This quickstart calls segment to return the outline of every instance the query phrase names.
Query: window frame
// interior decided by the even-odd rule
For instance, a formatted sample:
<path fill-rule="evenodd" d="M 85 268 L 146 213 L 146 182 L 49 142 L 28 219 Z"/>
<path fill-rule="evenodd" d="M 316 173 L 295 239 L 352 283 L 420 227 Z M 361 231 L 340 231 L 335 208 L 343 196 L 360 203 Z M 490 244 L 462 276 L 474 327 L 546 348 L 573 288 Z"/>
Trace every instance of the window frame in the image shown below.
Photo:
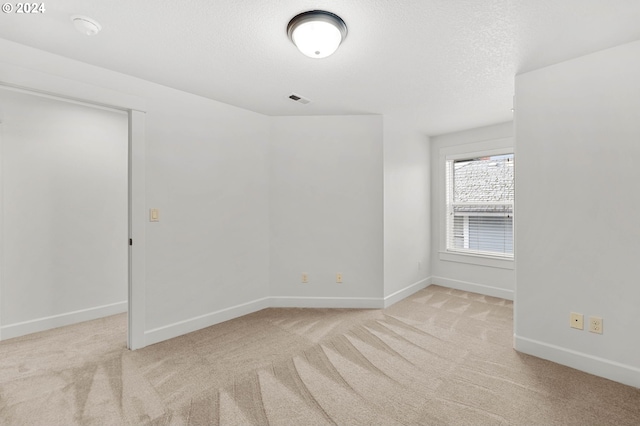
<path fill-rule="evenodd" d="M 440 260 L 478 265 L 483 266 L 507 269 L 514 269 L 515 261 L 515 225 L 514 228 L 514 252 L 513 257 L 499 256 L 484 253 L 457 251 L 447 249 L 447 178 L 447 161 L 470 159 L 498 155 L 513 154 L 515 159 L 515 152 L 513 144 L 513 138 L 501 138 L 467 144 L 444 147 L 439 150 L 439 195 L 438 199 L 439 209 L 439 222 L 440 237 L 439 254 Z M 515 223 L 515 201 L 513 217 Z"/>

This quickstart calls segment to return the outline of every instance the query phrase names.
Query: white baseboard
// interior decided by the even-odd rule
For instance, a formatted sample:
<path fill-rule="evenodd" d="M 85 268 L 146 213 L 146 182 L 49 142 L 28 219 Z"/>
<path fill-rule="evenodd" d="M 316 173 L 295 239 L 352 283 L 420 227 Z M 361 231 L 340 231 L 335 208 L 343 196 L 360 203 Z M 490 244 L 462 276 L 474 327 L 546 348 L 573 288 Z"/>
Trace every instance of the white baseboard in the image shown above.
<path fill-rule="evenodd" d="M 640 388 L 640 369 L 613 361 L 590 355 L 554 345 L 527 338 L 514 335 L 514 347 L 517 351 L 544 359 L 576 369 L 598 376 L 638 388 Z"/>
<path fill-rule="evenodd" d="M 384 307 L 384 302 L 382 298 L 362 298 L 340 297 L 277 297 L 270 297 L 270 306 L 278 308 L 296 307 L 297 308 L 345 308 L 368 309 L 380 309 Z"/>
<path fill-rule="evenodd" d="M 457 280 L 434 276 L 435 277 L 431 277 L 431 284 L 438 285 L 464 291 L 472 292 L 489 296 L 501 298 L 509 300 L 514 300 L 514 291 L 475 283 Z"/>
<path fill-rule="evenodd" d="M 427 287 L 431 284 L 431 277 L 427 277 L 419 281 L 389 295 L 384 298 L 384 309 L 398 302 Z"/>
<path fill-rule="evenodd" d="M 69 325 L 113 315 L 125 312 L 127 312 L 127 301 L 123 301 L 115 303 L 66 313 L 27 321 L 18 323 L 5 325 L 1 327 L 1 332 L 2 340 L 23 336 L 29 334 Z"/>
<path fill-rule="evenodd" d="M 380 309 L 384 307 L 386 301 L 381 298 L 324 297 L 276 297 L 263 298 L 171 324 L 153 329 L 145 332 L 145 346 L 154 344 L 214 325 L 219 323 L 246 315 L 269 307 L 280 308 L 294 307 L 299 308 L 343 308 L 366 309 Z M 392 295 L 395 299 L 405 297 L 422 288 L 426 287 L 427 279 L 415 284 Z"/>
<path fill-rule="evenodd" d="M 384 298 L 325 297 L 287 297 L 283 296 L 267 297 L 189 319 L 153 329 L 145 332 L 145 346 L 161 342 L 173 338 L 267 308 L 341 308 L 364 309 L 381 309 L 394 303 L 428 286 L 430 280 L 426 278 Z"/>
<path fill-rule="evenodd" d="M 256 300 L 192 318 L 150 330 L 145 331 L 145 346 L 157 343 L 214 325 L 223 322 L 270 307 L 270 298 L 267 297 Z"/>
<path fill-rule="evenodd" d="M 424 279 L 385 298 L 325 297 L 266 297 L 164 326 L 149 330 L 144 332 L 144 346 L 150 345 L 195 331 L 270 307 L 328 308 L 381 309 L 410 295 L 428 285 L 428 279 Z M 15 324 L 7 325 L 0 328 L 2 338 L 6 339 L 58 327 L 103 317 L 127 311 L 127 301 L 114 304 Z"/>

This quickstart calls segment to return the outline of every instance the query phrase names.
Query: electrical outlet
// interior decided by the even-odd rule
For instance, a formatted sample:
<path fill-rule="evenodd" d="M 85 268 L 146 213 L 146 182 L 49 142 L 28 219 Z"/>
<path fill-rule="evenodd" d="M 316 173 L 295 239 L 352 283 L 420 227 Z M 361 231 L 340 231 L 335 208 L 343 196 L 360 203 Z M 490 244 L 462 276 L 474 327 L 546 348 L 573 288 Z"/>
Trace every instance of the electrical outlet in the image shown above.
<path fill-rule="evenodd" d="M 582 330 L 584 329 L 583 322 L 583 314 L 582 314 L 571 312 L 570 315 L 570 324 L 571 328 Z"/>
<path fill-rule="evenodd" d="M 593 316 L 589 318 L 589 331 L 594 333 L 601 334 L 603 333 L 603 319 L 600 317 L 597 317 Z"/>
<path fill-rule="evenodd" d="M 302 273 L 301 280 L 302 283 L 307 283 L 309 282 L 309 278 L 307 273 Z"/>
<path fill-rule="evenodd" d="M 336 283 L 341 283 L 343 282 L 343 278 L 341 273 L 337 273 L 336 276 Z"/>

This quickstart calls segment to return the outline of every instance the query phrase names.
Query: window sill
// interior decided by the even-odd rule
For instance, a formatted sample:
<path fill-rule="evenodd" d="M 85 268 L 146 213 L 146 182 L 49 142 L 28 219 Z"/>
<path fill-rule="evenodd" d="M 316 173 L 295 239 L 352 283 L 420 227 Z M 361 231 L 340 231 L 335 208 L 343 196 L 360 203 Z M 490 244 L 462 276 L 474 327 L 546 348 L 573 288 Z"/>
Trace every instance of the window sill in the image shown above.
<path fill-rule="evenodd" d="M 439 256 L 440 260 L 454 262 L 472 264 L 481 266 L 505 269 L 511 270 L 515 269 L 515 263 L 513 259 L 509 259 L 486 256 L 475 254 L 457 253 L 440 251 Z"/>

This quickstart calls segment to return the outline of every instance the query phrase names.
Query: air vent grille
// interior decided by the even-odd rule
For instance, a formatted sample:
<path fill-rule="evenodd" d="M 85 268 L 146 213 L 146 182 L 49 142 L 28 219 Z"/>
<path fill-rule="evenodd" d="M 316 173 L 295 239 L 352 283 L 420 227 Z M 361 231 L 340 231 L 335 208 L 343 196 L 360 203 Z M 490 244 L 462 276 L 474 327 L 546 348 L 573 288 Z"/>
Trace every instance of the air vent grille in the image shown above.
<path fill-rule="evenodd" d="M 288 97 L 289 99 L 298 103 L 305 104 L 307 104 L 311 102 L 310 100 L 300 95 L 295 93 L 291 93 Z"/>

